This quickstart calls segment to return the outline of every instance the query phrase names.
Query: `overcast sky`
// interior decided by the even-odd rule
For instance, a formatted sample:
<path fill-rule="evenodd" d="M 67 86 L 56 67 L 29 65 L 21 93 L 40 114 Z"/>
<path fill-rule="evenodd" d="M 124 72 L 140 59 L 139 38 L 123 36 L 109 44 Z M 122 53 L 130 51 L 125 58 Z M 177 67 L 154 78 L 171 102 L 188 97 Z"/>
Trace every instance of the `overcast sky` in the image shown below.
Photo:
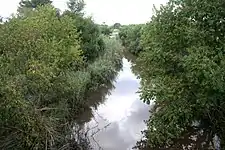
<path fill-rule="evenodd" d="M 147 22 L 150 18 L 152 14 L 152 7 L 154 3 L 157 7 L 161 4 L 165 4 L 167 0 L 85 0 L 86 6 L 86 12 L 88 15 L 92 15 L 94 19 L 97 23 L 101 23 L 106 22 L 106 24 L 112 24 L 116 22 L 118 22 L 122 24 L 132 24 L 143 23 Z M 1 0 L 0 3 L 0 15 L 4 17 L 8 17 L 11 13 L 15 13 L 17 9 L 19 1 L 21 0 Z M 53 0 L 53 4 L 58 8 L 62 10 L 66 9 L 66 4 L 67 0 Z"/>

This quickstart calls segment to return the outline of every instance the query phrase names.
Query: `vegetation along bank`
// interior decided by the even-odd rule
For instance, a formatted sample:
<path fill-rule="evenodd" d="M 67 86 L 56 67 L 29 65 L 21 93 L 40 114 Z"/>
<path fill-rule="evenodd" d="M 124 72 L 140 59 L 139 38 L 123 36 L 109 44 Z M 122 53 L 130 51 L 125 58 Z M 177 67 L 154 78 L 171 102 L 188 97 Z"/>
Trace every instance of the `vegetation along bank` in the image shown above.
<path fill-rule="evenodd" d="M 102 34 L 99 25 L 95 24 L 91 18 L 85 17 L 83 11 L 84 5 L 83 1 L 70 0 L 68 3 L 68 10 L 62 12 L 53 6 L 49 0 L 31 0 L 29 1 L 21 1 L 17 15 L 13 16 L 6 21 L 0 24 L 0 88 L 0 149 L 10 150 L 31 149 L 89 149 L 88 141 L 83 136 L 77 136 L 74 130 L 74 126 L 79 123 L 78 118 L 85 111 L 85 107 L 90 103 L 89 94 L 111 81 L 116 74 L 121 65 L 121 46 L 118 41 Z"/>
<path fill-rule="evenodd" d="M 188 146 L 192 149 L 210 149 L 215 143 L 223 149 L 225 148 L 225 103 L 224 99 L 225 95 L 225 54 L 225 34 L 225 19 L 225 2 L 220 0 L 209 1 L 207 0 L 198 1 L 194 0 L 170 0 L 167 4 L 160 7 L 160 9 L 155 9 L 154 15 L 147 24 L 125 26 L 121 28 L 120 37 L 126 49 L 138 57 L 136 65 L 139 69 L 138 75 L 142 78 L 140 91 L 142 100 L 147 103 L 154 99 L 155 107 L 151 112 L 150 117 L 147 123 L 148 128 L 144 132 L 144 138 L 136 144 L 138 149 L 183 149 Z M 198 139 L 189 138 L 194 134 Z M 212 140 L 216 137 L 221 140 Z"/>
<path fill-rule="evenodd" d="M 83 9 L 85 5 L 82 0 L 69 0 L 67 10 L 63 12 L 53 6 L 51 0 L 21 0 L 17 14 L 11 17 L 6 21 L 0 20 L 0 111 L 0 149 L 12 150 L 29 149 L 91 149 L 89 142 L 85 135 L 77 131 L 74 127 L 85 124 L 79 119 L 89 106 L 95 105 L 90 94 L 110 83 L 117 73 L 121 65 L 122 49 L 119 41 L 109 37 L 113 29 L 104 24 L 100 25 L 93 22 L 92 18 L 85 16 Z M 126 50 L 135 55 L 135 72 L 141 79 L 140 97 L 143 102 L 150 104 L 150 100 L 155 102 L 154 107 L 151 111 L 143 139 L 137 142 L 135 149 L 188 149 L 210 149 L 216 142 L 223 150 L 225 146 L 225 104 L 224 100 L 225 94 L 225 59 L 224 54 L 225 48 L 225 2 L 220 0 L 211 1 L 207 0 L 198 1 L 194 0 L 170 0 L 167 4 L 157 9 L 149 22 L 145 24 L 122 26 L 118 24 L 120 31 L 119 35 L 122 43 Z M 215 136 L 220 140 L 214 140 Z"/>

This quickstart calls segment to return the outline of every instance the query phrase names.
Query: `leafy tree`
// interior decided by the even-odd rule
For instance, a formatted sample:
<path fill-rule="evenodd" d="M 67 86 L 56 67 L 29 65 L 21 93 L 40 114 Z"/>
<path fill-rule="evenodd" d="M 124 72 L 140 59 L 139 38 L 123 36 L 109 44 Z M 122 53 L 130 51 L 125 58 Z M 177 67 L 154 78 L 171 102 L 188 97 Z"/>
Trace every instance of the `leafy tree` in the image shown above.
<path fill-rule="evenodd" d="M 27 8 L 37 8 L 38 6 L 42 6 L 47 4 L 51 4 L 53 2 L 50 0 L 21 0 L 21 2 L 19 4 L 19 9 L 24 8 L 24 7 Z"/>
<path fill-rule="evenodd" d="M 101 33 L 108 36 L 112 33 L 112 29 L 107 25 L 103 24 L 104 25 L 99 25 L 100 31 Z"/>
<path fill-rule="evenodd" d="M 78 14 L 82 12 L 85 6 L 84 0 L 69 0 L 69 2 L 67 2 L 67 5 L 70 11 L 74 13 L 78 13 Z"/>
<path fill-rule="evenodd" d="M 44 7 L 40 7 L 28 14 L 27 18 L 13 18 L 8 22 L 3 24 L 0 29 L 0 73 L 0 77 L 1 81 L 0 86 L 0 149 L 50 149 L 59 147 L 58 142 L 65 138 L 68 131 L 63 130 L 69 122 L 64 118 L 71 118 L 69 112 L 75 112 L 79 110 L 78 100 L 74 98 L 79 97 L 75 89 L 82 90 L 74 80 L 78 80 L 78 75 L 74 79 L 74 75 L 81 67 L 83 62 L 81 56 L 80 43 L 74 20 L 67 16 L 63 16 L 60 20 L 56 17 L 54 8 L 50 6 Z"/>
<path fill-rule="evenodd" d="M 225 23 L 224 19 L 225 13 L 225 2 L 220 0 L 211 1 L 207 0 L 198 1 L 192 0 L 171 0 L 168 4 L 155 11 L 156 13 L 145 27 L 141 37 L 141 44 L 144 50 L 139 56 L 138 61 L 142 86 L 140 90 L 141 94 L 141 99 L 149 104 L 150 100 L 155 100 L 155 107 L 147 124 L 149 128 L 144 132 L 146 139 L 138 143 L 139 149 L 181 149 L 189 147 L 192 143 L 191 149 L 208 149 L 213 137 L 216 135 L 220 138 L 222 149 L 224 149 L 225 139 L 225 104 L 224 100 L 225 94 L 225 76 L 224 71 L 225 57 L 224 59 Z M 198 136 L 196 142 L 190 138 L 193 133 Z"/>
<path fill-rule="evenodd" d="M 120 42 L 101 36 L 98 25 L 93 22 L 91 18 L 85 18 L 81 15 L 73 12 L 67 11 L 62 15 L 57 14 L 57 9 L 48 4 L 44 6 L 39 6 L 33 10 L 28 10 L 24 17 L 14 16 L 6 22 L 0 24 L 0 97 L 0 149 L 82 149 L 86 150 L 90 149 L 87 138 L 85 134 L 77 136 L 74 127 L 79 123 L 78 118 L 87 108 L 92 112 L 88 105 L 95 106 L 94 102 L 89 100 L 89 94 L 110 82 L 117 72 L 117 67 L 121 65 L 121 57 L 120 53 L 121 47 Z M 83 61 L 86 56 L 86 62 Z"/>
<path fill-rule="evenodd" d="M 121 26 L 121 24 L 119 23 L 115 23 L 113 26 L 114 29 L 119 29 Z"/>
<path fill-rule="evenodd" d="M 86 61 L 88 61 L 90 62 L 95 60 L 99 55 L 103 54 L 105 47 L 103 40 L 101 37 L 99 26 L 93 22 L 92 18 L 86 18 L 81 14 L 76 11 L 72 10 L 69 11 L 66 11 L 62 14 L 69 16 L 75 20 L 76 20 L 76 25 L 75 23 L 78 32 L 80 33 L 81 43 L 81 49 L 83 50 L 83 54 L 85 57 Z M 73 5 L 76 5 L 72 8 L 76 8 L 80 6 L 75 6 L 77 5 L 81 5 L 77 2 L 81 2 L 83 1 L 76 1 Z M 68 3 L 68 7 L 70 7 L 70 6 Z"/>
<path fill-rule="evenodd" d="M 42 6 L 47 4 L 51 4 L 53 2 L 50 0 L 21 0 L 21 2 L 19 4 L 18 10 L 16 11 L 18 11 L 20 16 L 26 16 L 29 12 L 30 14 L 30 11 L 38 7 L 38 6 Z"/>
<path fill-rule="evenodd" d="M 140 25 L 130 25 L 124 26 L 120 28 L 119 36 L 122 42 L 123 46 L 125 46 L 128 51 L 135 55 L 138 55 L 142 50 L 142 46 L 140 44 L 141 36 L 142 32 L 142 28 L 145 26 L 142 24 L 138 24 Z"/>

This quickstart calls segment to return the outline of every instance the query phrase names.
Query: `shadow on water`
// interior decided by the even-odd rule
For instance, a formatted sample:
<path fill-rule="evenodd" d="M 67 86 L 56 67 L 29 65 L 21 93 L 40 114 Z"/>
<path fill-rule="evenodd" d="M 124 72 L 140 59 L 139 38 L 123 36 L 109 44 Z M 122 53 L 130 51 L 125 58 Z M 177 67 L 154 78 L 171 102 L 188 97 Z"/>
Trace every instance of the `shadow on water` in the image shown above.
<path fill-rule="evenodd" d="M 137 61 L 137 59 L 138 57 L 130 53 L 129 51 L 125 50 L 123 52 L 124 56 L 128 61 L 129 62 L 131 63 L 131 69 L 133 74 L 138 78 L 141 78 L 139 76 L 139 72 L 140 70 L 139 65 Z"/>
<path fill-rule="evenodd" d="M 152 148 L 146 145 L 147 144 L 145 140 L 140 142 L 138 142 L 137 147 L 136 145 L 135 149 L 146 150 L 221 150 L 217 147 L 219 147 L 218 141 L 217 137 L 211 136 L 213 135 L 207 134 L 210 132 L 205 131 L 200 128 L 196 127 L 189 127 L 186 132 L 182 134 L 183 135 L 178 138 L 174 139 L 172 144 L 168 145 L 167 145 L 168 143 L 163 146 L 157 147 Z M 216 146 L 217 148 L 215 148 Z"/>
<path fill-rule="evenodd" d="M 115 88 L 113 84 L 113 83 L 115 79 L 115 76 L 114 79 L 113 79 L 104 86 L 97 90 L 97 91 L 90 93 L 90 96 L 88 98 L 88 105 L 86 105 L 84 106 L 85 111 L 81 114 L 77 120 L 78 120 L 78 124 L 82 125 L 88 122 L 90 122 L 93 117 L 94 117 L 93 112 L 94 111 L 98 108 L 98 106 L 104 102 L 105 100 L 106 95 L 110 95 L 112 89 L 113 90 Z"/>
<path fill-rule="evenodd" d="M 89 131 L 85 129 L 85 124 L 91 121 L 94 116 L 94 113 L 97 109 L 100 104 L 104 103 L 105 99 L 107 95 L 110 95 L 111 91 L 115 88 L 114 85 L 115 80 L 118 73 L 122 68 L 122 65 L 120 64 L 119 63 L 114 73 L 109 76 L 110 80 L 106 83 L 99 86 L 99 88 L 92 90 L 86 91 L 90 93 L 87 93 L 86 102 L 84 103 L 80 106 L 82 110 L 82 114 L 76 115 L 76 122 L 72 123 L 71 127 L 72 131 L 71 137 L 69 137 L 70 142 L 66 142 L 70 144 L 69 146 L 71 150 L 88 150 L 93 149 L 91 145 L 90 144 L 90 139 L 87 135 Z M 61 150 L 68 149 L 67 143 L 66 145 L 67 147 L 60 149 Z M 76 146 L 79 145 L 79 147 Z"/>
<path fill-rule="evenodd" d="M 132 54 L 126 50 L 123 50 L 124 57 L 129 61 L 127 62 L 131 62 L 133 64 L 131 65 L 135 64 L 137 58 L 138 57 Z"/>
<path fill-rule="evenodd" d="M 143 103 L 139 99 L 139 95 L 135 92 L 137 92 L 140 84 L 140 80 L 135 76 L 131 69 L 132 65 L 126 58 L 123 58 L 123 68 L 118 73 L 117 77 L 104 87 L 96 92 L 92 93 L 89 99 L 90 103 L 89 106 L 81 118 L 82 122 L 86 122 L 84 126 L 85 131 L 87 132 L 93 149 L 116 150 L 122 150 L 131 149 L 141 137 L 141 131 L 146 128 L 144 121 L 148 119 L 149 111 L 149 106 Z"/>
<path fill-rule="evenodd" d="M 204 130 L 198 126 L 190 126 L 182 135 L 182 136 L 174 140 L 172 145 L 168 147 L 168 146 L 158 148 L 145 148 L 148 146 L 142 146 L 138 149 L 144 150 L 219 150 L 221 149 L 217 147 L 220 147 L 219 140 L 217 136 L 212 135 L 212 133 L 209 133 L 206 128 Z M 131 64 L 131 68 L 133 73 L 139 78 L 139 74 L 140 68 L 138 68 L 139 64 L 137 64 L 137 57 L 130 53 L 125 50 L 124 52 L 124 56 Z M 155 110 L 153 109 L 155 109 L 153 105 L 151 105 L 149 109 L 151 111 L 150 112 Z M 151 113 L 148 114 L 151 115 Z"/>
<path fill-rule="evenodd" d="M 137 71 L 135 67 L 135 57 L 129 54 L 124 53 L 123 64 L 122 70 L 118 70 L 118 74 L 113 77 L 112 80 L 103 86 L 98 90 L 90 94 L 88 98 L 88 106 L 86 106 L 85 111 L 78 120 L 80 120 L 79 124 L 82 126 L 78 126 L 83 134 L 84 132 L 88 138 L 91 145 L 94 150 L 131 150 L 135 146 L 136 142 L 142 138 L 142 131 L 146 129 L 146 125 L 143 120 L 149 120 L 149 110 L 152 109 L 152 105 L 150 106 L 145 104 L 141 101 L 137 92 L 140 86 L 140 79 L 137 78 Z M 160 149 L 176 150 L 200 149 L 209 149 L 208 147 L 211 141 L 207 140 L 211 137 L 198 130 L 194 129 L 189 129 L 188 133 L 186 133 L 180 138 L 176 140 L 174 144 L 170 147 L 165 147 Z"/>

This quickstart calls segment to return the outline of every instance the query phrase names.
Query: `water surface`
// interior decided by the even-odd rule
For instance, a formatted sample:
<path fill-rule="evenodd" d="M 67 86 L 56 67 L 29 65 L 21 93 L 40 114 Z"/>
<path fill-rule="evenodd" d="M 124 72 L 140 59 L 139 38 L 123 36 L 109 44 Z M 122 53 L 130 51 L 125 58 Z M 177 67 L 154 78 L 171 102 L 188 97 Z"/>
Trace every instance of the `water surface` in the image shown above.
<path fill-rule="evenodd" d="M 149 106 L 140 101 L 139 96 L 137 92 L 140 85 L 140 80 L 132 73 L 131 66 L 132 65 L 127 59 L 123 58 L 123 69 L 119 72 L 117 77 L 114 83 L 114 89 L 105 97 L 105 101 L 96 108 L 98 109 L 93 109 L 93 117 L 89 123 L 86 124 L 89 129 L 89 134 L 92 145 L 95 150 L 101 149 L 106 150 L 130 150 L 141 137 L 141 131 L 145 129 L 146 127 L 144 120 L 147 120 L 149 115 Z"/>

